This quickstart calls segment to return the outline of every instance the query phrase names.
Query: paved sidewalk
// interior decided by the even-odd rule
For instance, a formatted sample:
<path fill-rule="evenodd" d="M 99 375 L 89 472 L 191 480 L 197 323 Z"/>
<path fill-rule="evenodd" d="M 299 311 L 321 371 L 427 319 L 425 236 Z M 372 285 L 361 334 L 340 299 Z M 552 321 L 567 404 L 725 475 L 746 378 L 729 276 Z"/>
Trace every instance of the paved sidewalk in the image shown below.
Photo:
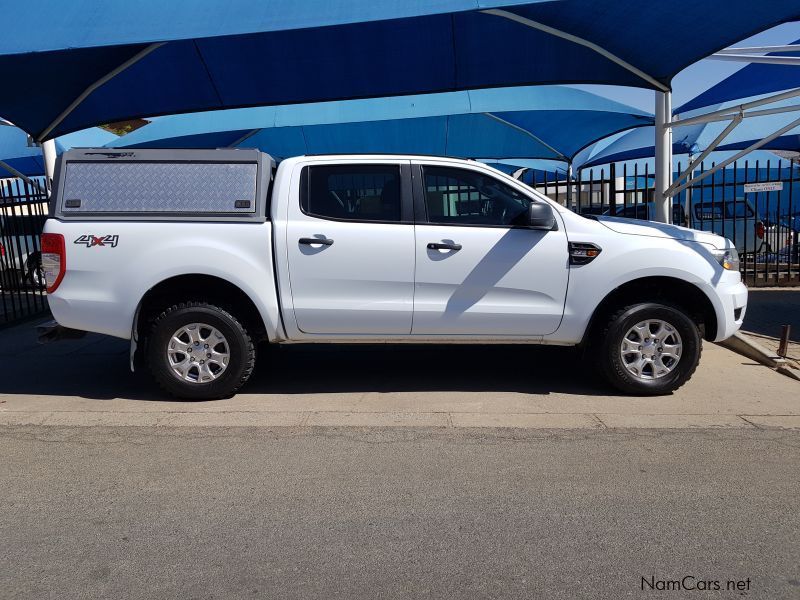
<path fill-rule="evenodd" d="M 578 353 L 568 348 L 523 346 L 301 345 L 262 349 L 257 370 L 243 392 L 231 399 L 207 402 L 184 402 L 167 399 L 144 375 L 129 373 L 127 342 L 97 335 L 42 347 L 36 344 L 33 323 L 0 332 L 0 425 L 221 426 L 304 427 L 325 426 L 389 426 L 393 427 L 591 429 L 620 428 L 800 428 L 800 390 L 799 383 L 708 342 L 694 379 L 671 396 L 642 398 L 621 396 L 592 377 Z"/>

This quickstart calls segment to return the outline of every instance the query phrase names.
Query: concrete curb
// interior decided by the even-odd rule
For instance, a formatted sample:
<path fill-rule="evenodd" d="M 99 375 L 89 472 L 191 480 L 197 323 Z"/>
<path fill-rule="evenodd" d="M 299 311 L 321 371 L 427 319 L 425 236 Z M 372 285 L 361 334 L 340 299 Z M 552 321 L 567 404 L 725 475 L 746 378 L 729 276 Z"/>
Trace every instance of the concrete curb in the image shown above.
<path fill-rule="evenodd" d="M 642 414 L 596 413 L 475 413 L 453 412 L 361 412 L 323 411 L 265 412 L 239 411 L 204 413 L 188 412 L 48 411 L 0 411 L 0 429 L 7 426 L 112 427 L 152 427 L 156 428 L 211 427 L 247 427 L 308 429 L 319 427 L 381 428 L 496 429 L 583 430 L 605 431 L 631 429 L 800 429 L 800 414 L 774 415 L 728 414 Z"/>
<path fill-rule="evenodd" d="M 789 367 L 787 360 L 778 356 L 773 352 L 741 332 L 736 332 L 733 336 L 716 344 L 721 346 L 771 368 L 784 375 L 800 381 L 800 374 L 794 373 L 795 370 Z"/>

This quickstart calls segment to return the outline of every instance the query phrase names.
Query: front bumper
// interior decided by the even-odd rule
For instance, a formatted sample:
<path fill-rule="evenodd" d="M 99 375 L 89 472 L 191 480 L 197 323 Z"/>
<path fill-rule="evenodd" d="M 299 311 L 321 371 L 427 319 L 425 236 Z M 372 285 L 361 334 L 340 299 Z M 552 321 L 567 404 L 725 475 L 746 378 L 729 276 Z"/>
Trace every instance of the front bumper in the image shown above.
<path fill-rule="evenodd" d="M 730 337 L 739 330 L 745 318 L 748 296 L 748 290 L 744 283 L 739 281 L 735 283 L 725 284 L 717 286 L 716 290 L 721 306 L 717 308 L 717 334 L 713 341 L 721 341 Z"/>

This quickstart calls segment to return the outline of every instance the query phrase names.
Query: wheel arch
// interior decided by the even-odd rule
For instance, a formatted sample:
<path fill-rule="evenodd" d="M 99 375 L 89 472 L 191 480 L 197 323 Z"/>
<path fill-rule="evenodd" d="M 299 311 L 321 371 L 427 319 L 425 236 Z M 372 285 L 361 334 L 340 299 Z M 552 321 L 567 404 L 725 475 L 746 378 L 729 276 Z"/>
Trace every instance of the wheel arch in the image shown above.
<path fill-rule="evenodd" d="M 693 319 L 700 329 L 702 337 L 707 340 L 715 340 L 718 324 L 716 310 L 710 298 L 700 287 L 686 280 L 668 276 L 647 276 L 630 280 L 611 290 L 595 308 L 584 333 L 581 344 L 585 345 L 616 309 L 623 305 L 639 302 L 661 302 L 681 308 Z"/>
<path fill-rule="evenodd" d="M 260 341 L 268 338 L 269 334 L 264 318 L 250 295 L 235 284 L 219 276 L 197 273 L 171 276 L 161 281 L 147 290 L 138 303 L 133 322 L 130 357 L 132 370 L 137 366 L 139 357 L 138 342 L 143 339 L 153 320 L 163 309 L 177 302 L 191 300 L 199 300 L 219 305 L 236 315 L 243 323 L 255 340 Z"/>

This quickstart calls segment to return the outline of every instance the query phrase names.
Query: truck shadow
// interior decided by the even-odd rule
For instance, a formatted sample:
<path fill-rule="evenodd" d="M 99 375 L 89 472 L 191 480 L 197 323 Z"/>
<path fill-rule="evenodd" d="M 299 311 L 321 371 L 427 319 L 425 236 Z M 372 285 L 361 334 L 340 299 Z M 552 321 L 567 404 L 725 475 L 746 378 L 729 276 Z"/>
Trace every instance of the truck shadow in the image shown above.
<path fill-rule="evenodd" d="M 303 344 L 284 346 L 261 346 L 255 372 L 243 390 L 243 394 L 279 394 L 290 395 L 379 392 L 509 392 L 539 395 L 553 393 L 584 395 L 606 395 L 611 389 L 593 376 L 588 365 L 576 349 L 525 345 L 411 345 L 363 344 L 351 345 Z M 145 401 L 162 401 L 171 399 L 152 383 L 146 372 L 131 373 L 128 366 L 128 345 L 126 341 L 91 334 L 85 341 L 65 342 L 44 346 L 28 343 L 1 348 L 0 395 L 58 396 L 105 400 L 120 398 Z"/>
<path fill-rule="evenodd" d="M 383 393 L 440 391 L 473 392 L 509 392 L 535 394 L 566 393 L 585 395 L 609 394 L 609 388 L 595 378 L 577 350 L 573 348 L 532 346 L 523 344 L 507 345 L 428 345 L 419 344 L 383 345 L 364 344 L 341 345 L 310 344 L 275 347 L 262 352 L 256 370 L 244 393 L 285 394 L 379 392 Z"/>

